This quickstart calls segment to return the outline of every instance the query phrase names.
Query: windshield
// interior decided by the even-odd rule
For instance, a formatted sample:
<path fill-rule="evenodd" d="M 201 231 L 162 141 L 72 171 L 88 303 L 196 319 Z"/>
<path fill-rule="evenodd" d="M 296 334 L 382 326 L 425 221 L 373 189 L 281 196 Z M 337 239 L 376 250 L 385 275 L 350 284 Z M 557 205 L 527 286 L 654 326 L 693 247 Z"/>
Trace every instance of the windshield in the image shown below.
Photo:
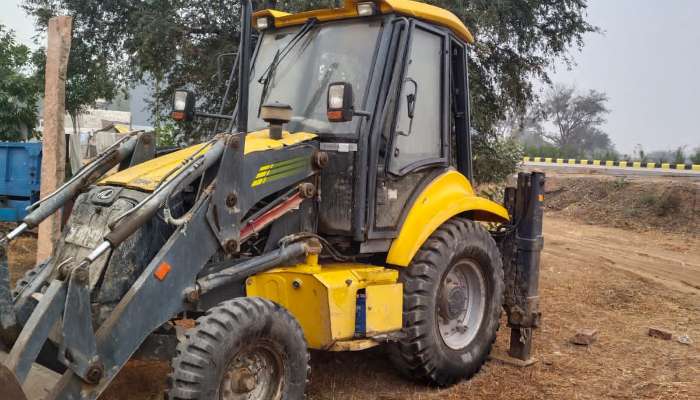
<path fill-rule="evenodd" d="M 298 41 L 272 71 L 266 93 L 264 93 L 264 76 L 268 67 L 301 28 L 300 26 L 265 33 L 258 51 L 251 76 L 249 108 L 249 122 L 252 129 L 257 130 L 266 128 L 268 124 L 259 118 L 259 105 L 264 94 L 263 104 L 278 102 L 290 105 L 293 109 L 293 118 L 285 129 L 291 132 L 300 132 L 347 134 L 355 132 L 359 118 L 343 123 L 329 123 L 326 115 L 327 89 L 330 83 L 345 82 L 352 84 L 356 107 L 361 108 L 363 104 L 372 62 L 381 23 L 377 21 L 355 21 L 315 26 Z"/>

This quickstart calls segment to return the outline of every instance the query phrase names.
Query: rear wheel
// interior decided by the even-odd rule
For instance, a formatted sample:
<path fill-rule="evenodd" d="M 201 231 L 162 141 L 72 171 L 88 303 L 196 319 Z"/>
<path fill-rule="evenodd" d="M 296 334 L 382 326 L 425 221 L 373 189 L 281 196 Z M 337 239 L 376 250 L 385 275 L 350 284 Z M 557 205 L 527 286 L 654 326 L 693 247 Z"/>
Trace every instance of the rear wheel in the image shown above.
<path fill-rule="evenodd" d="M 186 340 L 178 346 L 178 355 L 172 360 L 172 371 L 168 380 L 167 399 L 271 400 L 298 399 L 303 398 L 309 369 L 307 348 L 303 333 L 297 321 L 281 306 L 260 298 L 239 298 L 222 303 L 197 320 L 197 326 L 186 334 Z"/>
<path fill-rule="evenodd" d="M 454 218 L 444 224 L 426 241 L 412 261 L 409 267 L 400 271 L 400 279 L 404 286 L 404 338 L 391 347 L 390 353 L 393 361 L 402 373 L 413 379 L 441 386 L 451 385 L 461 379 L 468 378 L 477 373 L 488 357 L 499 326 L 504 290 L 502 262 L 496 243 L 487 231 L 478 223 L 460 218 Z"/>

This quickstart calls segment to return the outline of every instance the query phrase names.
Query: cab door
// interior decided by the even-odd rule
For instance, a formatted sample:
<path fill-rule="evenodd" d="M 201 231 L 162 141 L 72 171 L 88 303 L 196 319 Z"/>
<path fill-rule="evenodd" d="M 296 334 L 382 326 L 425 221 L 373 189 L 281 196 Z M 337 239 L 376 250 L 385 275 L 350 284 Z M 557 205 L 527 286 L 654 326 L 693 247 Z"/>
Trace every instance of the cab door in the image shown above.
<path fill-rule="evenodd" d="M 389 239 L 395 237 L 409 206 L 425 185 L 449 166 L 449 94 L 448 86 L 449 74 L 449 37 L 447 31 L 416 21 L 412 21 L 404 66 L 396 92 L 390 95 L 397 96 L 393 112 L 393 121 L 382 133 L 385 139 L 377 169 L 374 204 L 370 217 L 372 227 L 369 233 L 369 239 Z"/>

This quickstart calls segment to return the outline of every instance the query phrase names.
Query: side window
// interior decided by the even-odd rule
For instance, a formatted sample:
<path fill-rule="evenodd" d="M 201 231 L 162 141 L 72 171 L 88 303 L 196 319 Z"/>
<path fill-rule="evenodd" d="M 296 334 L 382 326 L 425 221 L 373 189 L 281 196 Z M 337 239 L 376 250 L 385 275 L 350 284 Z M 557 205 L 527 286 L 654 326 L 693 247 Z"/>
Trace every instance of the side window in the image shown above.
<path fill-rule="evenodd" d="M 427 160 L 442 158 L 442 109 L 443 105 L 442 86 L 442 76 L 444 55 L 443 42 L 443 37 L 417 27 L 414 32 L 410 52 L 407 69 L 401 93 L 399 104 L 395 137 L 393 143 L 392 156 L 389 167 L 389 171 L 396 174 L 403 174 L 406 168 L 415 163 Z"/>

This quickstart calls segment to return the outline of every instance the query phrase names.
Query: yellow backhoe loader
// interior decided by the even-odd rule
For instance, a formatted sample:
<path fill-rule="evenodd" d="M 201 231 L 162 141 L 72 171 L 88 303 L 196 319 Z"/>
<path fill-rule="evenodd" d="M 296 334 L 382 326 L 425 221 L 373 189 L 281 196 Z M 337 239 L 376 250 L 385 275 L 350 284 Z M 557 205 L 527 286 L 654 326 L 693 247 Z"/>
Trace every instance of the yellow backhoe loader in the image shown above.
<path fill-rule="evenodd" d="M 538 268 L 541 247 L 543 174 L 519 174 L 517 185 L 506 190 L 504 206 L 476 195 L 473 185 L 467 60 L 473 35 L 455 15 L 434 6 L 406 0 L 346 1 L 344 7 L 290 14 L 270 9 L 252 13 L 250 1 L 241 1 L 241 40 L 227 93 L 235 93 L 236 107 L 232 114 L 198 112 L 196 94 L 185 89 L 175 92 L 172 117 L 183 122 L 203 118 L 216 121 L 216 130 L 201 144 L 174 150 L 156 149 L 152 133 L 132 132 L 83 169 L 55 193 L 44 196 L 19 227 L 2 239 L 3 246 L 71 201 L 75 204 L 52 257 L 32 270 L 11 289 L 5 256 L 0 267 L 0 337 L 10 353 L 0 371 L 3 398 L 24 399 L 21 385 L 35 362 L 62 374 L 47 399 L 97 399 L 130 358 L 171 359 L 167 399 L 302 399 L 309 376 L 309 349 L 352 352 L 382 345 L 400 372 L 427 385 L 448 386 L 476 374 L 489 355 L 505 308 L 511 333 L 511 356 L 530 359 L 532 331 L 538 324 Z M 185 330 L 186 320 L 196 320 L 195 326 Z"/>

